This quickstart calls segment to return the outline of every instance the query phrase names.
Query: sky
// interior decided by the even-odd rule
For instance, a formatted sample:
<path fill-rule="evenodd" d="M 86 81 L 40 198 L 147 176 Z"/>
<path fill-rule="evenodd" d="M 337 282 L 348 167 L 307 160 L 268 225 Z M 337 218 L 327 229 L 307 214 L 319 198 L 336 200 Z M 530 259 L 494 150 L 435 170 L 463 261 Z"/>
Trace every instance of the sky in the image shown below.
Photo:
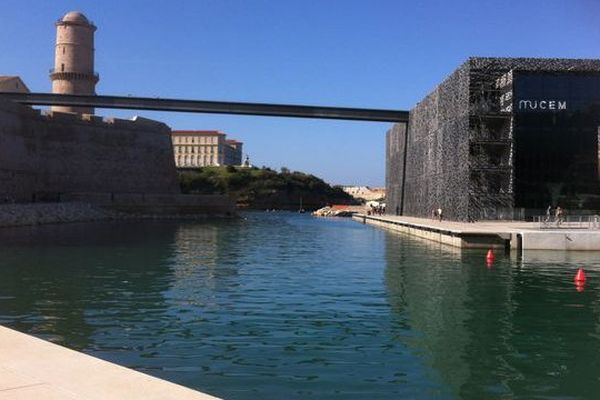
<path fill-rule="evenodd" d="M 55 22 L 70 10 L 82 11 L 98 28 L 95 37 L 96 70 L 100 75 L 97 94 L 189 99 L 409 110 L 470 56 L 600 58 L 600 0 L 505 0 L 499 1 L 303 0 L 86 0 L 1 0 L 0 27 L 0 75 L 20 75 L 32 92 L 51 92 L 48 72 L 54 63 Z M 96 110 L 99 115 L 127 118 L 138 115 L 163 121 L 174 129 L 219 130 L 244 143 L 244 153 L 255 166 L 283 167 L 316 175 L 333 184 L 383 186 L 385 181 L 385 134 L 392 124 L 368 122 L 117 110 Z"/>

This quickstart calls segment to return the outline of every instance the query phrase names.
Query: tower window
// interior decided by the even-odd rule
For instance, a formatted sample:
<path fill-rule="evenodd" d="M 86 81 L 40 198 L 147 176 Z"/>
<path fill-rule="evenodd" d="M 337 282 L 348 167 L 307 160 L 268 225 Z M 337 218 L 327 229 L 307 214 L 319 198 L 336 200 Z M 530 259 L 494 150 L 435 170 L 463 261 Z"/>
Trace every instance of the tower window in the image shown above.
<path fill-rule="evenodd" d="M 62 50 L 62 54 L 65 54 L 65 47 L 63 47 Z"/>
<path fill-rule="evenodd" d="M 64 64 L 65 63 L 61 64 L 61 72 L 64 72 Z"/>

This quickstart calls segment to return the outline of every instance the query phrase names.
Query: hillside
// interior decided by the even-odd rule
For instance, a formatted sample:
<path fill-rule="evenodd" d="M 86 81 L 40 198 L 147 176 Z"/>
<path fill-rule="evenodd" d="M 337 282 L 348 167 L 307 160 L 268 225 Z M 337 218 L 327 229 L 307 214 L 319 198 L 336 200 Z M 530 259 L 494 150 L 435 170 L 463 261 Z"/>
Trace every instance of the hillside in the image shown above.
<path fill-rule="evenodd" d="M 357 204 L 356 200 L 346 193 L 339 187 L 333 187 L 317 177 L 297 171 L 291 172 L 284 167 L 280 173 L 269 168 L 244 168 L 227 166 L 229 167 L 205 167 L 190 171 L 179 171 L 179 180 L 182 192 L 188 194 L 228 194 L 236 198 L 238 207 L 254 209 L 275 209 L 298 210 L 301 202 L 304 209 L 313 210 L 329 204 Z"/>

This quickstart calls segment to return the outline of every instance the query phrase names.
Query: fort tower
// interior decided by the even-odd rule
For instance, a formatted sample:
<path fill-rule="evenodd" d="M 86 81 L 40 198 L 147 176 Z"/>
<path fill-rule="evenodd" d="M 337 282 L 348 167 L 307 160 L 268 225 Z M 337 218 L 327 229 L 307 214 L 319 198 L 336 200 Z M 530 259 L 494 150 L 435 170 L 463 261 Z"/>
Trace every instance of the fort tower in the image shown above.
<path fill-rule="evenodd" d="M 95 86 L 99 79 L 98 74 L 94 72 L 94 33 L 96 28 L 81 12 L 72 11 L 56 22 L 57 30 L 55 52 L 55 64 L 49 76 L 52 82 L 52 92 L 56 94 L 95 95 Z M 52 111 L 71 112 L 93 114 L 95 109 L 88 107 L 53 106 Z"/>

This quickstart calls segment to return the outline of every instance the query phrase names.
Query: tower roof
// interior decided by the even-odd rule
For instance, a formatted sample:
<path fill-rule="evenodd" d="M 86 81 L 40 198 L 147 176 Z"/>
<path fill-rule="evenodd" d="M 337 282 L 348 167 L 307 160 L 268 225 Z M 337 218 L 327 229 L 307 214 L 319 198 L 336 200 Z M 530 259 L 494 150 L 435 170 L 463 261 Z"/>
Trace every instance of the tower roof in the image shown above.
<path fill-rule="evenodd" d="M 65 15 L 62 19 L 63 22 L 71 22 L 85 24 L 89 24 L 90 22 L 89 21 L 81 12 L 77 11 L 71 11 L 66 14 Z"/>

